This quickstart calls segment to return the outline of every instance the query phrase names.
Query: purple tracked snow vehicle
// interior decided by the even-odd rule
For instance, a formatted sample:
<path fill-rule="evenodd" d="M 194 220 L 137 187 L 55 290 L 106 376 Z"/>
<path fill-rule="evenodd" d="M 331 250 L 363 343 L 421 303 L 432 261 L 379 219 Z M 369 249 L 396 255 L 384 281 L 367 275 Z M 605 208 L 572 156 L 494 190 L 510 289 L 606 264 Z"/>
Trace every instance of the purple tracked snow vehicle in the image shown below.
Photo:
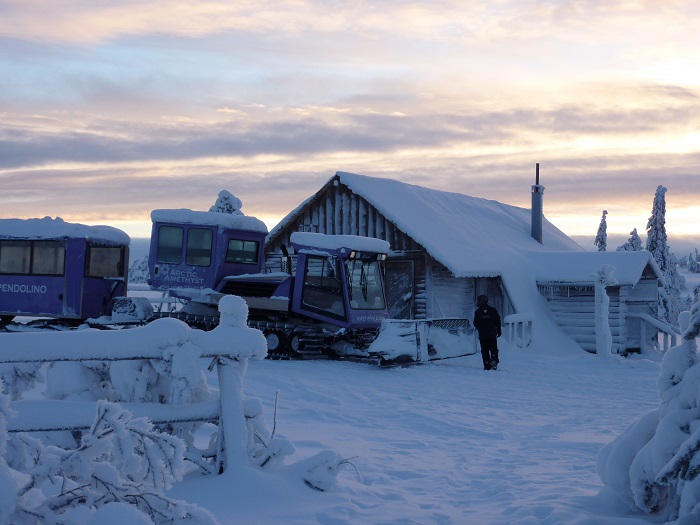
<path fill-rule="evenodd" d="M 294 258 L 286 253 L 279 271 L 263 273 L 265 265 L 263 250 L 267 229 L 263 223 L 252 217 L 185 210 L 157 210 L 152 213 L 153 226 L 149 264 L 151 286 L 183 301 L 183 307 L 177 311 L 155 312 L 154 316 L 176 316 L 192 324 L 208 327 L 217 323 L 217 301 L 227 293 L 243 297 L 249 308 L 249 325 L 261 330 L 267 336 L 269 356 L 318 357 L 368 357 L 366 349 L 375 338 L 383 321 L 389 317 L 385 297 L 382 265 L 390 246 L 386 241 L 347 235 L 332 236 L 298 232 L 291 236 Z"/>

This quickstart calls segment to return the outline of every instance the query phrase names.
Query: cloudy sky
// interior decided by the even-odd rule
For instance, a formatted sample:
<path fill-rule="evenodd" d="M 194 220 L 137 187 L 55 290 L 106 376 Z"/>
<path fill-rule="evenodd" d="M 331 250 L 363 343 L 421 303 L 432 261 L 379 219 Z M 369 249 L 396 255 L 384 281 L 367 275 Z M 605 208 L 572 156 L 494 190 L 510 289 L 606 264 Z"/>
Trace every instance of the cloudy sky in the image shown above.
<path fill-rule="evenodd" d="M 537 161 L 540 165 L 547 217 L 569 235 L 595 234 L 603 208 L 608 211 L 608 233 L 627 234 L 634 226 L 643 234 L 657 185 L 667 186 L 667 229 L 673 236 L 700 232 L 700 4 L 695 0 L 604 1 L 438 0 L 427 1 L 245 0 L 183 2 L 178 0 L 0 0 L 0 217 L 60 216 L 69 221 L 118 225 L 134 236 L 149 236 L 149 212 L 156 208 L 208 209 L 223 188 L 243 199 L 243 211 L 273 225 L 340 170 L 384 177 L 528 207 Z"/>

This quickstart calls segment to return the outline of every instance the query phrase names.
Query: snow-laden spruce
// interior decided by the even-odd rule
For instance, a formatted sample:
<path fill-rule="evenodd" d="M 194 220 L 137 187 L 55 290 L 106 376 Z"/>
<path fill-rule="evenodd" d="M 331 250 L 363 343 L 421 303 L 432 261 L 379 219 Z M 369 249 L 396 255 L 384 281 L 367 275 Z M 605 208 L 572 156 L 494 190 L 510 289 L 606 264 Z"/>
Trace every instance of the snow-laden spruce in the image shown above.
<path fill-rule="evenodd" d="M 678 272 L 678 260 L 670 253 L 670 249 L 667 243 L 667 236 L 665 224 L 666 205 L 665 198 L 667 188 L 659 184 L 656 190 L 651 212 L 646 229 L 647 233 L 646 248 L 653 256 L 664 275 L 665 285 L 660 291 L 659 300 L 659 311 L 660 317 L 673 324 L 677 322 L 678 315 L 684 306 L 680 300 L 685 284 L 685 280 Z"/>
<path fill-rule="evenodd" d="M 687 524 L 700 523 L 700 390 L 700 364 L 698 360 L 696 339 L 700 333 L 700 303 L 696 303 L 690 311 L 681 313 L 679 319 L 683 333 L 682 342 L 668 351 L 663 359 L 658 381 L 660 406 L 631 425 L 616 439 L 601 449 L 598 458 L 598 472 L 602 481 L 631 507 L 649 513 L 657 513 L 670 523 Z"/>
<path fill-rule="evenodd" d="M 626 243 L 618 247 L 615 251 L 639 251 L 643 249 L 642 241 L 637 232 L 637 228 L 635 228 L 630 232 L 630 236 Z"/>
<path fill-rule="evenodd" d="M 601 219 L 594 243 L 594 245 L 598 247 L 598 251 L 607 251 L 607 228 L 606 217 L 608 213 L 607 210 L 603 210 Z"/>

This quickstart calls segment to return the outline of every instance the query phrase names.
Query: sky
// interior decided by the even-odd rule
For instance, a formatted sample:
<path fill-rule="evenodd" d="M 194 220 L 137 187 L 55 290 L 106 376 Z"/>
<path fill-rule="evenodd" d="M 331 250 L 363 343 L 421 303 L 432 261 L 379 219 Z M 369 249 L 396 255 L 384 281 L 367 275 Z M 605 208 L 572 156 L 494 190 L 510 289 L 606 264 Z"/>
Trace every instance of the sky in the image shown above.
<path fill-rule="evenodd" d="M 293 0 L 213 1 L 0 0 L 0 218 L 61 217 L 67 221 L 118 226 L 137 238 L 150 235 L 150 210 L 161 208 L 209 209 L 224 188 L 243 200 L 243 211 L 273 226 L 339 170 L 378 176 L 528 207 L 536 166 L 539 162 L 546 217 L 569 235 L 595 235 L 603 209 L 607 211 L 608 233 L 626 236 L 635 227 L 643 236 L 657 185 L 666 185 L 668 235 L 696 235 L 700 246 L 700 139 L 700 4 L 690 1 L 579 1 L 463 0 L 355 2 Z"/>

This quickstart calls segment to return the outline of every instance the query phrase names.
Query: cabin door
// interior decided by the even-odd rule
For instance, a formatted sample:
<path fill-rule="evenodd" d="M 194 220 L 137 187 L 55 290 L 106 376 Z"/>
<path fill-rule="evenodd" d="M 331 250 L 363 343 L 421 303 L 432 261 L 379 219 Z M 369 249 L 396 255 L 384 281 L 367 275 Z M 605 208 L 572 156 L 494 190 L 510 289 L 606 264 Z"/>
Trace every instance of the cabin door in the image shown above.
<path fill-rule="evenodd" d="M 391 319 L 413 319 L 414 305 L 414 262 L 411 260 L 387 260 L 385 263 L 385 282 L 388 310 Z"/>

